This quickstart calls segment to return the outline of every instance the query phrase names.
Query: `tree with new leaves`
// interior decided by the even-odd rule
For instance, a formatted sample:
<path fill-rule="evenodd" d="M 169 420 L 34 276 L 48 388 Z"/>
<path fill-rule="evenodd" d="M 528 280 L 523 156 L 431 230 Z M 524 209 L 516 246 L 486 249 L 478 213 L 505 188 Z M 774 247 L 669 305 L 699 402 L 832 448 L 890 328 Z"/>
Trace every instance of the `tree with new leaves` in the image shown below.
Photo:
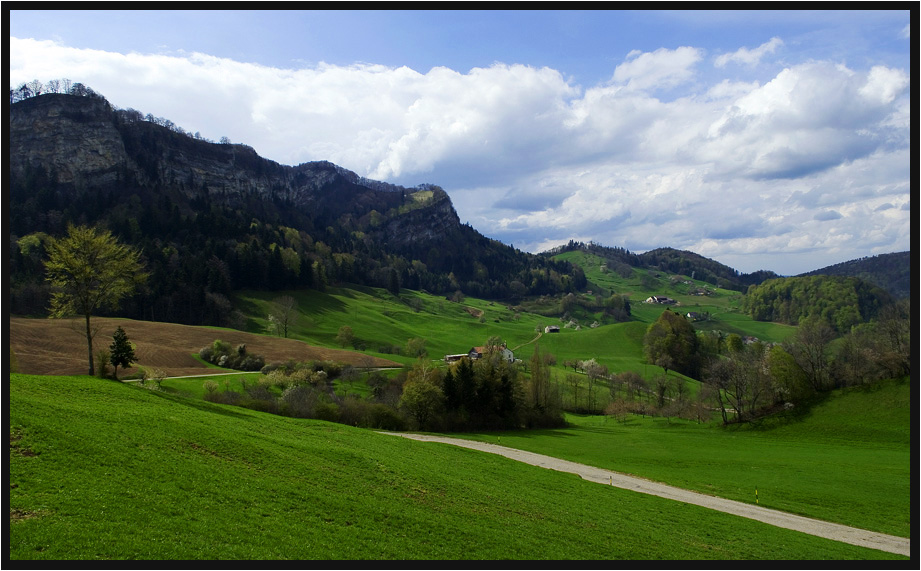
<path fill-rule="evenodd" d="M 127 334 L 120 325 L 113 334 L 113 341 L 109 348 L 110 354 L 110 361 L 114 367 L 114 376 L 117 381 L 117 370 L 119 366 L 126 368 L 136 361 L 136 357 L 133 346 L 129 340 Z"/>
<path fill-rule="evenodd" d="M 354 333 L 351 327 L 343 325 L 339 329 L 336 337 L 336 341 L 341 345 L 339 346 L 345 347 L 352 344 L 354 340 Z"/>
<path fill-rule="evenodd" d="M 663 367 L 666 374 L 669 369 L 677 371 L 685 375 L 695 377 L 698 372 L 698 342 L 695 330 L 685 317 L 666 309 L 658 319 L 648 327 L 643 341 L 645 354 L 647 362 Z"/>
<path fill-rule="evenodd" d="M 88 352 L 88 375 L 94 375 L 92 314 L 100 309 L 116 309 L 121 300 L 132 293 L 147 277 L 138 251 L 121 243 L 108 231 L 92 227 L 69 225 L 67 235 L 59 239 L 51 240 L 48 245 L 49 258 L 46 262 L 46 279 L 52 287 L 50 317 L 55 318 L 77 315 L 84 317 Z"/>

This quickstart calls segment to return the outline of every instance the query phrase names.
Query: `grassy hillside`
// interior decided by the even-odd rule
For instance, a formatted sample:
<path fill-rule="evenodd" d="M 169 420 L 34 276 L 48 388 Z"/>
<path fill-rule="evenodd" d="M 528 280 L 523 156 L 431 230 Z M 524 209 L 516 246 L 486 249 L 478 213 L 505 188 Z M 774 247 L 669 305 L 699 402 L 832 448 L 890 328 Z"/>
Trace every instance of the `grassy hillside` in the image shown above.
<path fill-rule="evenodd" d="M 581 266 L 591 286 L 605 294 L 616 293 L 630 296 L 633 318 L 646 323 L 652 323 L 664 309 L 662 305 L 642 303 L 649 297 L 655 295 L 663 295 L 678 301 L 677 310 L 684 312 L 709 312 L 712 320 L 695 323 L 695 327 L 702 330 L 720 330 L 726 333 L 755 336 L 765 341 L 781 342 L 795 331 L 795 327 L 756 321 L 738 310 L 743 295 L 736 291 L 717 288 L 708 283 L 685 276 L 677 276 L 660 271 L 634 268 L 632 276 L 626 278 L 613 271 L 602 269 L 605 260 L 596 255 L 580 251 L 573 251 L 554 256 L 555 259 L 565 260 Z M 710 295 L 693 295 L 700 291 L 708 291 Z"/>
<path fill-rule="evenodd" d="M 910 537 L 911 455 L 911 403 L 909 382 L 890 382 L 871 388 L 854 388 L 836 392 L 811 409 L 804 418 L 739 428 L 633 416 L 625 424 L 600 416 L 567 416 L 571 425 L 568 429 L 511 433 L 465 434 L 460 437 L 494 442 L 501 437 L 501 444 L 643 477 L 739 501 L 754 502 L 757 488 L 759 505 L 904 537 Z"/>
<path fill-rule="evenodd" d="M 526 362 L 533 352 L 533 342 L 539 343 L 542 352 L 552 352 L 560 363 L 567 359 L 595 359 L 615 370 L 643 370 L 642 339 L 647 325 L 661 314 L 663 306 L 655 306 L 647 317 L 641 310 L 637 320 L 591 328 L 584 325 L 579 331 L 563 327 L 560 333 L 537 335 L 547 325 L 562 325 L 560 319 L 512 309 L 500 303 L 468 297 L 460 303 L 406 289 L 397 297 L 383 289 L 351 287 L 347 288 L 328 288 L 327 292 L 308 291 L 284 292 L 297 299 L 301 315 L 290 336 L 318 346 L 338 347 L 335 340 L 339 328 L 344 325 L 351 327 L 356 337 L 367 343 L 367 353 L 407 363 L 414 359 L 378 352 L 381 347 L 403 344 L 413 336 L 425 339 L 430 358 L 440 358 L 446 354 L 466 352 L 471 346 L 482 345 L 490 336 L 500 336 L 518 356 Z M 265 292 L 241 292 L 236 299 L 249 317 L 249 330 L 265 331 L 268 324 L 267 316 L 272 309 L 271 300 L 278 295 Z"/>
<path fill-rule="evenodd" d="M 579 478 L 456 447 L 420 443 L 320 421 L 295 420 L 193 400 L 88 377 L 44 377 L 13 374 L 9 380 L 10 438 L 9 469 L 10 493 L 9 559 L 24 559 L 814 559 L 860 559 L 897 558 L 884 553 L 826 540 L 693 506 L 586 482 Z"/>

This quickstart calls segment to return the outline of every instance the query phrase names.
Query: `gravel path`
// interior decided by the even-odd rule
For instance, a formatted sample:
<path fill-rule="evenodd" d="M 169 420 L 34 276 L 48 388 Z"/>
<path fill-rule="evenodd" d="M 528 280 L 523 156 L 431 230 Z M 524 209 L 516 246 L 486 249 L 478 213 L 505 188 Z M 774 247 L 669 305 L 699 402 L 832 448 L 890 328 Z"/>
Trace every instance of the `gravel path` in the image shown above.
<path fill-rule="evenodd" d="M 707 495 L 586 465 L 534 453 L 482 442 L 419 434 L 381 432 L 421 441 L 444 443 L 501 455 L 511 459 L 554 470 L 576 474 L 586 480 L 701 506 L 763 522 L 768 524 L 854 545 L 880 550 L 910 557 L 910 539 L 893 536 L 764 508 L 759 506 Z"/>

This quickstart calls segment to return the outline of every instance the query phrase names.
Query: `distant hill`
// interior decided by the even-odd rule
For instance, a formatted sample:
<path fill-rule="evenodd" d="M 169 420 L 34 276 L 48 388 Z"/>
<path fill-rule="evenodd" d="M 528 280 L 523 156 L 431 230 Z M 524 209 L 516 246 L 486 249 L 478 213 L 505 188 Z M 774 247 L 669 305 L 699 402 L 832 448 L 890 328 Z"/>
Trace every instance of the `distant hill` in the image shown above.
<path fill-rule="evenodd" d="M 831 275 L 835 276 L 858 277 L 885 290 L 895 298 L 907 298 L 911 292 L 911 264 L 910 251 L 906 251 L 861 258 L 837 264 L 802 274 L 800 276 Z"/>
<path fill-rule="evenodd" d="M 693 252 L 671 248 L 659 248 L 638 255 L 622 248 L 604 246 L 592 243 L 570 241 L 567 245 L 560 246 L 545 253 L 550 256 L 569 251 L 579 250 L 594 254 L 606 260 L 608 268 L 617 271 L 618 267 L 626 266 L 647 269 L 657 270 L 668 273 L 685 275 L 714 285 L 718 287 L 744 292 L 751 285 L 761 284 L 764 280 L 780 277 L 772 271 L 762 270 L 748 274 L 743 274 L 726 265 Z"/>

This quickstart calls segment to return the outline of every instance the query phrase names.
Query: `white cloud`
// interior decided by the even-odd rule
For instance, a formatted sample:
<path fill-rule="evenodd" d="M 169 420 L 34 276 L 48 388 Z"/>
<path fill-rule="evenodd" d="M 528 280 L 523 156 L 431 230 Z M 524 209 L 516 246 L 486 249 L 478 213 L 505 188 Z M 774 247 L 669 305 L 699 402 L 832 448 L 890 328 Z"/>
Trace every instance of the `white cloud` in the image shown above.
<path fill-rule="evenodd" d="M 51 42 L 10 38 L 10 83 L 69 77 L 105 95 L 114 104 L 167 118 L 189 131 L 249 144 L 262 155 L 285 164 L 326 159 L 369 177 L 404 184 L 432 182 L 447 188 L 461 216 L 484 233 L 533 252 L 576 238 L 639 251 L 663 245 L 690 249 L 745 270 L 786 268 L 744 262 L 756 257 L 794 266 L 794 259 L 814 261 L 825 248 L 861 257 L 860 247 L 908 249 L 910 222 L 910 81 L 906 71 L 880 65 L 861 70 L 818 60 L 790 66 L 771 76 L 740 79 L 725 65 L 714 79 L 696 70 L 704 51 L 690 47 L 630 53 L 607 84 L 583 88 L 572 84 L 556 69 L 499 64 L 462 73 L 440 66 L 425 72 L 367 64 L 278 69 L 199 54 L 155 55 L 79 50 Z M 773 40 L 753 50 L 742 49 L 722 57 L 726 62 L 753 63 L 782 44 Z M 675 89 L 676 96 L 665 102 L 654 95 L 660 89 Z M 789 257 L 765 257 L 769 252 L 787 252 Z"/>
<path fill-rule="evenodd" d="M 717 67 L 723 67 L 730 63 L 737 63 L 749 66 L 753 66 L 759 63 L 764 56 L 775 52 L 777 48 L 783 45 L 783 41 L 779 37 L 774 37 L 767 42 L 754 49 L 750 49 L 743 47 L 733 53 L 720 55 L 715 59 L 714 64 Z"/>
<path fill-rule="evenodd" d="M 703 50 L 685 46 L 672 50 L 661 48 L 652 52 L 642 53 L 634 50 L 628 54 L 626 61 L 616 67 L 612 78 L 613 84 L 622 85 L 631 90 L 643 90 L 665 88 L 671 88 L 688 81 L 693 77 L 693 66 L 702 59 Z"/>

